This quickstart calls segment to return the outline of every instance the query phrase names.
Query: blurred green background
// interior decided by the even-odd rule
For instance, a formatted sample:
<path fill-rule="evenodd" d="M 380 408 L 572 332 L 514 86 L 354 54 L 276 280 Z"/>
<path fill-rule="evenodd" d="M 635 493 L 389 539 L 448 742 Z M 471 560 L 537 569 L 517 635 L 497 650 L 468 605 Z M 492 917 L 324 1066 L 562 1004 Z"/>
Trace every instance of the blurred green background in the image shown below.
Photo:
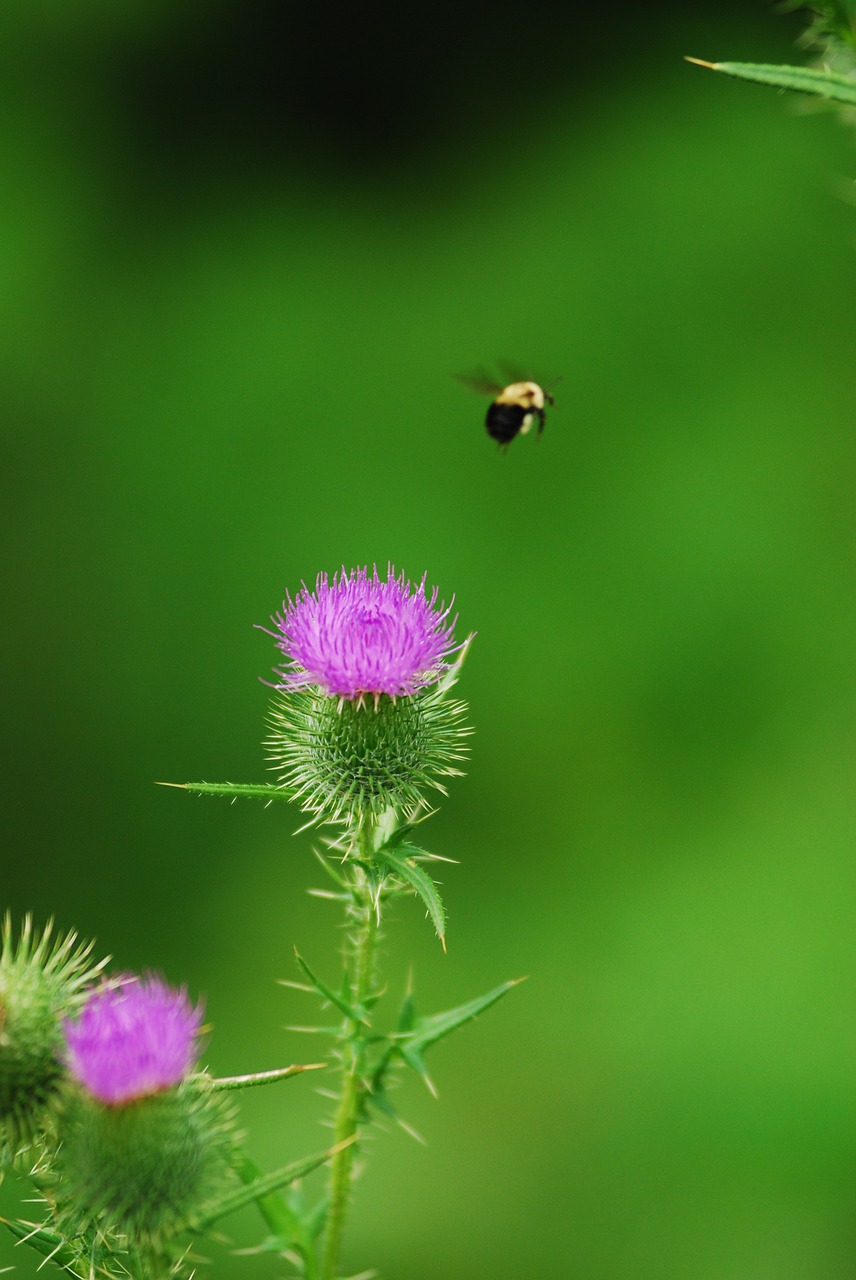
<path fill-rule="evenodd" d="M 254 627 L 316 571 L 387 561 L 456 595 L 462 629 L 479 631 L 460 687 L 476 729 L 471 765 L 425 833 L 429 848 L 461 860 L 443 875 L 451 932 L 444 957 L 415 903 L 401 908 L 386 941 L 391 998 L 400 996 L 411 963 L 423 1011 L 449 1006 L 521 973 L 530 981 L 434 1053 L 439 1104 L 409 1079 L 398 1101 L 428 1147 L 395 1130 L 376 1135 L 356 1196 L 344 1265 L 410 1280 L 540 1277 L 575 1280 L 830 1280 L 856 1271 L 853 1067 L 853 553 L 855 212 L 840 195 L 856 171 L 852 139 L 831 116 L 796 112 L 794 101 L 688 67 L 680 55 L 792 62 L 799 24 L 748 2 L 577 10 L 547 2 L 439 6 L 421 15 L 234 3 L 7 0 L 0 23 L 0 407 L 3 429 L 2 908 L 80 930 L 125 969 L 156 968 L 208 1000 L 211 1069 L 222 1075 L 317 1059 L 322 1045 L 284 1029 L 313 1019 L 309 999 L 274 983 L 295 976 L 292 945 L 332 975 L 339 941 L 335 910 L 305 893 L 320 877 L 295 810 L 196 799 L 152 785 L 155 779 L 261 780 L 271 641 Z M 483 433 L 484 403 L 452 378 L 503 357 L 558 385 L 543 440 L 520 439 L 502 456 Z M 267 1167 L 319 1148 L 326 1106 L 308 1077 L 246 1099 L 251 1153 Z M 275 1259 L 231 1255 L 257 1237 L 249 1212 L 212 1251 L 216 1278 L 280 1276 Z M 34 1277 L 35 1261 L 0 1236 L 0 1263 Z"/>

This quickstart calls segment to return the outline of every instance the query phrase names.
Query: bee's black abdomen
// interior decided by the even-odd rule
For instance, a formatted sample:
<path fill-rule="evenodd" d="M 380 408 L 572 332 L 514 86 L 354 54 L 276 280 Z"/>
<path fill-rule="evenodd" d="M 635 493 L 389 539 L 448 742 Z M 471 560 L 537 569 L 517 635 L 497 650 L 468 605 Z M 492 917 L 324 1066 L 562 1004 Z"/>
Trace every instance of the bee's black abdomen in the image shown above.
<path fill-rule="evenodd" d="M 497 403 L 492 403 L 487 411 L 486 422 L 487 433 L 500 444 L 509 444 L 520 431 L 527 413 L 532 412 L 517 404 Z"/>

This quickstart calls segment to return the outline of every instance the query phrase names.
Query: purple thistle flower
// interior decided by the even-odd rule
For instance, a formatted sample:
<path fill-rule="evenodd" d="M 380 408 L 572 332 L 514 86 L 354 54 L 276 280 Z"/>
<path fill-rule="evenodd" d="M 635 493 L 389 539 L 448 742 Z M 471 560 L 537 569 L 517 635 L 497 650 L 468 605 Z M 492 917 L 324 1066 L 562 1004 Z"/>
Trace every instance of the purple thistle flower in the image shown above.
<path fill-rule="evenodd" d="M 370 576 L 366 567 L 347 573 L 344 568 L 329 581 L 326 574 L 318 575 L 313 593 L 304 584 L 293 600 L 288 596 L 281 613 L 271 618 L 277 630 L 269 632 L 290 664 L 287 669 L 276 669 L 281 681 L 276 687 L 284 689 L 316 686 L 329 696 L 353 700 L 384 694 L 394 697 L 411 695 L 439 679 L 453 664 L 448 660 L 461 646 L 454 644 L 454 620 L 448 621 L 451 608 L 437 603 L 438 590 L 426 593 L 426 576 L 416 588 L 390 566 L 386 581 L 379 579 L 376 566 Z"/>
<path fill-rule="evenodd" d="M 159 977 L 138 978 L 130 975 L 115 986 L 105 986 L 92 993 L 78 1019 L 63 1022 L 69 1069 L 90 1094 L 110 1107 L 155 1094 L 178 1084 L 189 1073 L 197 1057 L 195 1043 L 202 1017 L 202 1008 L 192 1006 L 184 990 L 172 990 Z"/>

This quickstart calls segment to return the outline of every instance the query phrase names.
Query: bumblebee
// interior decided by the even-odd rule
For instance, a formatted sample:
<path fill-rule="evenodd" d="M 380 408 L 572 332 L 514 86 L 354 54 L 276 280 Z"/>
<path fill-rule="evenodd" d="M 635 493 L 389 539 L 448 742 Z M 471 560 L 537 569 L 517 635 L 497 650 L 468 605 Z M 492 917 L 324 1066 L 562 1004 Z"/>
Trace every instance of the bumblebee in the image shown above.
<path fill-rule="evenodd" d="M 463 380 L 475 390 L 491 394 L 494 398 L 487 411 L 485 423 L 487 433 L 502 446 L 507 447 L 516 436 L 528 433 L 537 419 L 537 435 L 541 435 L 544 429 L 546 404 L 553 405 L 555 400 L 548 390 L 532 380 L 514 380 L 503 388 L 485 378 L 464 378 Z"/>

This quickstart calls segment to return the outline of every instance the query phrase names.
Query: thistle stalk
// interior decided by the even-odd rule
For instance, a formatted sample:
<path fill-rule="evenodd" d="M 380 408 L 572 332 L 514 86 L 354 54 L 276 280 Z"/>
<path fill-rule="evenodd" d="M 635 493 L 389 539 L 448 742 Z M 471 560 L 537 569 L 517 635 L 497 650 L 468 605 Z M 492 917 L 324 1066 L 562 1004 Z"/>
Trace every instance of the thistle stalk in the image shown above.
<path fill-rule="evenodd" d="M 350 1141 L 357 1133 L 364 1085 L 362 1077 L 366 1045 L 366 1026 L 357 1018 L 347 1018 L 342 1033 L 342 1087 L 335 1118 L 335 1145 L 343 1144 L 331 1162 L 329 1178 L 329 1203 L 320 1280 L 335 1280 L 352 1183 L 356 1142 Z M 355 924 L 351 940 L 354 970 L 351 988 L 351 1001 L 356 1013 L 361 1012 L 372 988 L 374 952 L 379 930 L 379 907 L 372 899 L 365 871 L 354 863 L 351 884 L 352 900 L 347 909 Z M 370 858 L 373 851 L 376 823 L 370 819 L 360 824 L 356 842 L 361 859 Z"/>

